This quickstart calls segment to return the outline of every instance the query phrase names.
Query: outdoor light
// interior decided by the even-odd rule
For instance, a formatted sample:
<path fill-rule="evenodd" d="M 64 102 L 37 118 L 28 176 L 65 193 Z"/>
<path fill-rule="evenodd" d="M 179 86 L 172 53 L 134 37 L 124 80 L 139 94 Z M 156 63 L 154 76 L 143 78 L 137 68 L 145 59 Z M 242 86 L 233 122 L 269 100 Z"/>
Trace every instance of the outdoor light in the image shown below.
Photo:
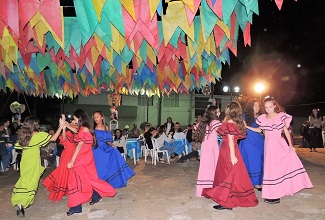
<path fill-rule="evenodd" d="M 238 93 L 240 92 L 240 88 L 239 86 L 225 85 L 223 88 L 223 92 L 227 93 L 230 92 L 231 98 L 231 102 L 232 100 L 233 92 Z"/>
<path fill-rule="evenodd" d="M 223 88 L 223 92 L 227 92 L 226 93 L 230 91 L 230 87 L 228 86 L 224 86 Z"/>
<path fill-rule="evenodd" d="M 240 87 L 239 86 L 235 86 L 233 89 L 235 93 L 239 93 L 240 91 Z"/>
<path fill-rule="evenodd" d="M 257 83 L 256 85 L 255 83 L 254 89 L 258 94 L 259 92 L 260 102 L 261 104 L 261 95 L 262 93 L 265 89 L 265 85 L 261 83 Z"/>

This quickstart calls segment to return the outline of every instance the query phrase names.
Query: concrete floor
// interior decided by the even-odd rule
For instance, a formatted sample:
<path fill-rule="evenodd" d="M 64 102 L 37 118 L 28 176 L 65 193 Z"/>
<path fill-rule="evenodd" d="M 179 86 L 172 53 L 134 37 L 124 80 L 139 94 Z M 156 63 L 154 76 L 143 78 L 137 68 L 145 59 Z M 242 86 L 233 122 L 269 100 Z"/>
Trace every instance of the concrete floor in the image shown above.
<path fill-rule="evenodd" d="M 271 205 L 264 203 L 261 197 L 261 192 L 255 191 L 260 202 L 256 207 L 250 208 L 236 208 L 231 211 L 227 210 L 218 211 L 211 207 L 216 204 L 211 200 L 203 198 L 198 198 L 194 196 L 199 161 L 190 161 L 179 164 L 173 161 L 170 165 L 160 163 L 155 166 L 141 159 L 137 165 L 133 165 L 133 161 L 128 159 L 128 162 L 136 174 L 129 182 L 127 188 L 117 189 L 117 195 L 113 198 L 105 198 L 98 204 L 91 206 L 86 203 L 83 207 L 83 213 L 67 217 L 65 212 L 69 209 L 66 206 L 67 198 L 63 198 L 61 202 L 53 203 L 47 199 L 47 190 L 40 184 L 34 205 L 27 209 L 25 219 L 67 219 L 71 220 L 78 219 L 100 219 L 119 220 L 123 219 L 148 220 L 164 219 L 175 220 L 201 220 L 211 219 L 228 220 L 232 219 L 241 220 L 250 220 L 261 219 L 266 220 L 289 219 L 298 219 L 325 220 L 325 149 L 319 149 L 318 152 L 309 152 L 309 149 L 303 148 L 295 148 L 302 161 L 312 181 L 314 188 L 301 191 L 292 196 L 282 198 L 280 204 Z M 15 212 L 11 205 L 10 198 L 12 189 L 19 176 L 18 172 L 10 169 L 10 171 L 0 174 L 0 220 L 13 219 L 17 219 Z M 46 177 L 53 168 L 48 168 L 43 176 L 42 180 Z"/>

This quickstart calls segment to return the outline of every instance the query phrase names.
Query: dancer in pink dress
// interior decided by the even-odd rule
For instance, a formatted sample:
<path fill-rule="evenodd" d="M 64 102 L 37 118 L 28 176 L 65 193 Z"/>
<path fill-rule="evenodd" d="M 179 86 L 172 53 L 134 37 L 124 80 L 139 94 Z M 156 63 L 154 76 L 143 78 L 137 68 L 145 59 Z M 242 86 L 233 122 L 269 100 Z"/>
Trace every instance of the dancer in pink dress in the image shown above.
<path fill-rule="evenodd" d="M 275 100 L 273 97 L 267 97 L 264 101 L 264 105 L 266 114 L 264 114 L 258 117 L 256 123 L 261 127 L 257 129 L 263 130 L 265 137 L 265 146 L 264 171 L 263 184 L 262 197 L 266 203 L 275 204 L 280 202 L 280 198 L 287 195 L 291 195 L 305 188 L 312 188 L 313 186 L 305 169 L 296 153 L 288 130 L 292 117 L 284 112 L 279 104 Z M 281 135 L 283 131 L 289 143 L 289 146 L 286 141 Z"/>
<path fill-rule="evenodd" d="M 198 127 L 196 131 L 197 137 L 197 141 L 202 143 L 201 148 L 200 159 L 200 163 L 197 181 L 196 194 L 197 197 L 202 197 L 202 188 L 211 188 L 213 185 L 214 176 L 217 162 L 219 155 L 218 136 L 216 131 L 221 124 L 222 123 L 218 120 L 217 111 L 218 107 L 214 106 L 211 106 L 206 109 L 201 122 Z"/>

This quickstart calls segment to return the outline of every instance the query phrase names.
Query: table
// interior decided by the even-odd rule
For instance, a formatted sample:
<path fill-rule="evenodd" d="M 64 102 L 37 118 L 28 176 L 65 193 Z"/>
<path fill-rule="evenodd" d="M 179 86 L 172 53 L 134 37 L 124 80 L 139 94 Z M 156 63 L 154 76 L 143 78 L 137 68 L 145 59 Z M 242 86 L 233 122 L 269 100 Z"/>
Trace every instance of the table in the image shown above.
<path fill-rule="evenodd" d="M 132 159 L 134 158 L 133 153 L 133 149 L 135 150 L 136 160 L 139 160 L 140 155 L 141 151 L 141 147 L 140 140 L 136 138 L 128 138 L 127 140 L 126 138 L 126 143 L 127 155 Z"/>
<path fill-rule="evenodd" d="M 188 154 L 188 150 L 187 148 L 189 145 L 188 141 L 185 139 L 174 139 L 173 142 L 164 142 L 164 145 L 169 146 L 170 146 L 174 147 L 174 151 L 177 155 L 181 155 L 183 151 L 184 152 L 186 153 L 184 154 Z"/>

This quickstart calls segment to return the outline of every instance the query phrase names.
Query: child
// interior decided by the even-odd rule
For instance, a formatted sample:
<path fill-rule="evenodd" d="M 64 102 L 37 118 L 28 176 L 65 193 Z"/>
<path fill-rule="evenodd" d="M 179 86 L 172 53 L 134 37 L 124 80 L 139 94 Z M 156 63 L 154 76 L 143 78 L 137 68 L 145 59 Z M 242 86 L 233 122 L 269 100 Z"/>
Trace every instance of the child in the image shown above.
<path fill-rule="evenodd" d="M 264 150 L 264 139 L 263 135 L 259 131 L 254 129 L 259 127 L 256 123 L 256 119 L 260 114 L 260 103 L 256 99 L 252 99 L 247 102 L 245 109 L 243 117 L 245 121 L 247 134 L 245 139 L 241 140 L 240 139 L 239 148 L 251 181 L 255 189 L 261 192 L 262 188 L 261 188 L 263 177 Z"/>
<path fill-rule="evenodd" d="M 60 136 L 60 140 L 61 144 L 65 147 L 60 157 L 60 164 L 42 183 L 47 189 L 50 193 L 48 197 L 52 202 L 59 201 L 63 198 L 61 197 L 68 195 L 68 180 L 69 170 L 67 167 L 68 162 L 70 161 L 73 154 L 75 150 L 76 146 L 75 142 L 73 140 L 74 136 L 72 132 L 70 130 L 66 130 L 66 126 L 64 126 L 62 132 L 62 136 Z M 65 117 L 63 114 L 61 119 L 65 121 Z"/>
<path fill-rule="evenodd" d="M 76 148 L 70 161 L 66 166 L 70 169 L 68 181 L 68 188 L 69 192 L 68 199 L 68 207 L 70 207 L 69 211 L 67 212 L 67 216 L 73 215 L 75 213 L 82 213 L 82 204 L 88 202 L 91 198 L 90 205 L 100 202 L 102 197 L 105 196 L 113 197 L 116 193 L 115 189 L 105 181 L 99 179 L 97 173 L 93 156 L 92 148 L 93 142 L 93 137 L 90 132 L 91 126 L 89 117 L 85 111 L 81 109 L 79 109 L 74 112 L 73 119 L 73 124 L 77 124 L 79 126 L 78 131 L 74 138 L 74 140 L 77 144 Z M 74 128 L 67 125 L 70 130 L 74 130 Z"/>
<path fill-rule="evenodd" d="M 242 116 L 242 111 L 240 105 L 236 102 L 230 102 L 226 107 L 224 122 L 217 131 L 222 138 L 222 142 L 214 178 L 213 188 L 207 188 L 203 189 L 202 195 L 213 200 L 219 204 L 213 207 L 218 210 L 228 209 L 229 210 L 237 206 L 244 207 L 252 207 L 258 205 L 258 200 L 255 194 L 254 189 L 250 180 L 244 163 L 237 145 L 238 139 L 244 138 L 246 133 L 245 126 Z"/>
<path fill-rule="evenodd" d="M 41 166 L 40 151 L 40 147 L 43 147 L 51 141 L 55 141 L 59 135 L 65 123 L 60 119 L 60 125 L 55 134 L 52 136 L 45 132 L 40 131 L 39 119 L 34 116 L 30 116 L 25 119 L 21 129 L 18 132 L 18 142 L 15 147 L 17 149 L 22 149 L 22 156 L 20 164 L 20 177 L 15 186 L 12 193 L 12 203 L 16 211 L 17 216 L 21 217 L 25 216 L 24 208 L 26 208 L 33 204 L 35 196 L 38 186 L 40 177 L 43 173 L 45 168 Z"/>
<path fill-rule="evenodd" d="M 100 111 L 95 111 L 93 115 L 94 123 L 94 128 L 96 140 L 93 150 L 94 158 L 98 175 L 100 179 L 104 180 L 110 184 L 115 188 L 125 187 L 128 179 L 129 179 L 136 174 L 133 171 L 129 166 L 121 155 L 118 149 L 112 147 L 113 138 L 111 133 L 108 129 L 108 127 L 105 122 L 103 113 Z"/>
<path fill-rule="evenodd" d="M 212 105 L 207 108 L 204 114 L 200 124 L 199 124 L 196 132 L 198 137 L 197 141 L 203 144 L 201 146 L 200 164 L 198 174 L 196 190 L 196 197 L 202 197 L 202 188 L 210 188 L 213 186 L 213 182 L 216 166 L 218 160 L 219 154 L 219 150 L 217 134 L 217 130 L 221 123 L 218 119 L 217 112 L 218 107 Z"/>
<path fill-rule="evenodd" d="M 273 97 L 267 97 L 264 101 L 265 113 L 257 118 L 257 123 L 263 131 L 265 135 L 265 144 L 264 171 L 263 184 L 262 197 L 266 203 L 273 204 L 280 203 L 280 198 L 287 195 L 291 195 L 305 188 L 312 188 L 313 186 L 306 171 L 296 153 L 289 133 L 287 127 L 289 127 L 292 116 L 285 113 L 281 107 L 275 100 Z M 283 131 L 289 143 L 289 146 L 285 139 L 280 135 Z"/>

